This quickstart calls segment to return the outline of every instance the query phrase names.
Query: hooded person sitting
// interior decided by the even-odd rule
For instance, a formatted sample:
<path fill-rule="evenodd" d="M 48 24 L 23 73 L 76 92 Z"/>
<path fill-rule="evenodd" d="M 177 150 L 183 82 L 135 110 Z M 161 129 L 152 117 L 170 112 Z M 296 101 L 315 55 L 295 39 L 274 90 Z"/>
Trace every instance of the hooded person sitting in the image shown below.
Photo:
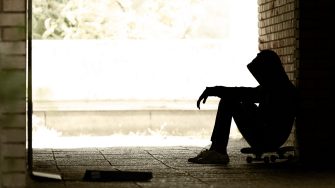
<path fill-rule="evenodd" d="M 246 66 L 258 82 L 260 86 L 254 87 L 227 87 L 223 86 L 207 87 L 200 96 L 197 102 L 197 106 L 200 110 L 200 102 L 205 103 L 207 98 L 214 96 L 220 98 L 215 122 L 211 138 L 212 143 L 209 149 L 201 151 L 197 156 L 188 159 L 189 162 L 205 164 L 225 164 L 229 163 L 229 156 L 227 152 L 227 148 L 231 124 L 233 118 L 240 132 L 247 142 L 254 150 L 261 151 L 272 151 L 281 147 L 286 141 L 290 135 L 295 117 L 297 104 L 297 92 L 295 87 L 289 79 L 282 65 L 279 57 L 274 51 L 268 50 L 264 50 L 259 52 L 255 58 Z"/>

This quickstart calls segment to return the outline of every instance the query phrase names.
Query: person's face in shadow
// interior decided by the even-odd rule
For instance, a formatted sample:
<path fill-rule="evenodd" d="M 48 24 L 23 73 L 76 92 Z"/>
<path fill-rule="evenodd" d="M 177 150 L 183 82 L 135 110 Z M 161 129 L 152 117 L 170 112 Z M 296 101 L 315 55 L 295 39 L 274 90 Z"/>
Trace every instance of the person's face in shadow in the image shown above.
<path fill-rule="evenodd" d="M 282 66 L 279 58 L 275 52 L 271 51 L 262 51 L 251 61 L 253 62 L 249 63 L 247 67 L 259 84 L 264 87 L 276 87 L 276 85 L 283 83 L 284 79 L 286 79 L 286 74 Z"/>
<path fill-rule="evenodd" d="M 268 80 L 270 75 L 267 74 L 267 71 L 265 66 L 264 65 L 265 58 L 263 57 L 261 53 L 258 53 L 257 55 L 248 66 L 249 70 L 251 73 L 261 86 L 265 86 L 265 87 L 269 84 L 269 80 Z"/>

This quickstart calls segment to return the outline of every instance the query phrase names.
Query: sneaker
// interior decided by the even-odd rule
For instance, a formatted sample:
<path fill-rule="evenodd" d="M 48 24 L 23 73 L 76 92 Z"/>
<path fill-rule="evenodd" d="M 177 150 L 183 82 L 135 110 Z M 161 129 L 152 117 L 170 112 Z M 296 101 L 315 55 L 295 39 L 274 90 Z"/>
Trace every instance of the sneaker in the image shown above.
<path fill-rule="evenodd" d="M 227 154 L 223 154 L 215 151 L 213 150 L 206 150 L 208 149 L 201 151 L 197 156 L 193 158 L 189 158 L 188 161 L 193 163 L 204 164 L 228 164 L 229 162 L 229 157 Z"/>

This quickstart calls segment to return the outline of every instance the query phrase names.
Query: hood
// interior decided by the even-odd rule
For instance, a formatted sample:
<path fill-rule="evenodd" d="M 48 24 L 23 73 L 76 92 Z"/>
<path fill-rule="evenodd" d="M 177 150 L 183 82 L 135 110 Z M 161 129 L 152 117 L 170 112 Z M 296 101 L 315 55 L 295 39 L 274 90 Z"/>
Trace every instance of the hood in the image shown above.
<path fill-rule="evenodd" d="M 252 62 L 247 65 L 247 67 L 251 73 L 255 78 L 261 86 L 269 88 L 274 87 L 282 86 L 291 83 L 281 63 L 281 61 L 279 57 L 274 51 L 268 50 L 264 50 L 257 54 L 257 55 L 253 60 Z"/>

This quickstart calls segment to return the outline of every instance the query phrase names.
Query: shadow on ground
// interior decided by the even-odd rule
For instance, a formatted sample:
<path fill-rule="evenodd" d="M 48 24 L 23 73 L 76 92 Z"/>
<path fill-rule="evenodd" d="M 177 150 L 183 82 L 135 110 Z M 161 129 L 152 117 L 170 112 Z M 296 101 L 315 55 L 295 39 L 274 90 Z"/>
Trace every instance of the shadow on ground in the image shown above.
<path fill-rule="evenodd" d="M 75 187 L 86 188 L 93 187 L 97 188 L 104 187 L 116 187 L 120 188 L 127 187 L 193 187 L 290 187 L 335 187 L 335 175 L 334 171 L 309 169 L 308 167 L 302 167 L 296 162 L 279 161 L 275 163 L 265 164 L 260 162 L 249 164 L 245 161 L 246 155 L 240 153 L 240 148 L 247 145 L 243 140 L 232 140 L 229 145 L 229 152 L 231 156 L 231 162 L 227 165 L 214 165 L 194 164 L 187 162 L 187 159 L 195 155 L 204 148 L 198 147 L 181 146 L 165 147 L 122 147 L 100 148 L 58 149 L 34 149 L 33 159 L 34 163 L 34 170 L 62 174 L 63 181 L 43 181 L 29 180 L 30 187 Z M 114 170 L 139 172 L 144 171 L 153 173 L 153 178 L 149 181 L 130 181 L 96 182 L 84 181 L 83 178 L 86 170 Z"/>

